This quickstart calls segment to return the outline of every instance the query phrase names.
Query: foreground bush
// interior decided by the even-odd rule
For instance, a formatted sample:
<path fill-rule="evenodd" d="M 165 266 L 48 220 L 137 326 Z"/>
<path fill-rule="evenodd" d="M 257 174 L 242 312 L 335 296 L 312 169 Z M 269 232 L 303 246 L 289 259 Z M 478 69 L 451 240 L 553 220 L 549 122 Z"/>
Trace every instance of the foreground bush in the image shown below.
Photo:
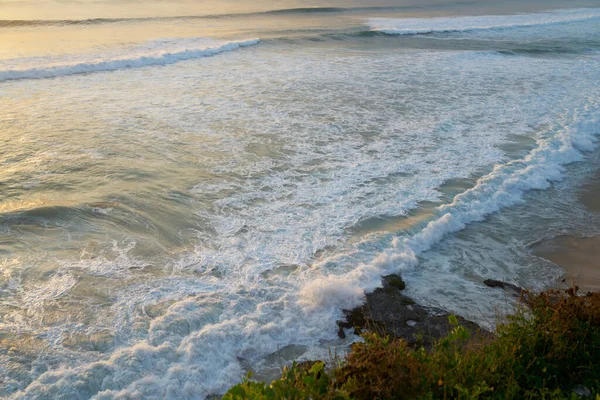
<path fill-rule="evenodd" d="M 438 341 L 430 351 L 423 349 L 411 350 L 403 340 L 391 340 L 371 333 L 363 335 L 365 342 L 353 345 L 352 351 L 342 363 L 331 371 L 325 371 L 323 363 L 317 363 L 309 369 L 296 366 L 284 370 L 282 377 L 269 385 L 248 379 L 228 391 L 222 399 L 228 400 L 245 399 L 491 399 L 574 399 L 579 397 L 575 392 L 588 393 L 596 400 L 600 400 L 600 292 L 578 297 L 574 288 L 563 292 L 551 291 L 535 295 L 528 293 L 524 295 L 530 307 L 520 309 L 496 329 L 496 338 L 492 340 L 471 337 L 468 331 L 459 325 L 456 317 L 450 317 L 450 322 L 454 327 L 448 336 Z"/>

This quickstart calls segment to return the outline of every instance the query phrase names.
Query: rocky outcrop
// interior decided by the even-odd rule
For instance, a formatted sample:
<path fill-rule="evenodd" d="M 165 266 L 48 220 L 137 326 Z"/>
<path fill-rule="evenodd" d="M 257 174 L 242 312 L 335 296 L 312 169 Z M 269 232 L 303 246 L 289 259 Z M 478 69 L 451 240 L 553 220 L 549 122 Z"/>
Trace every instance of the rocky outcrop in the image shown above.
<path fill-rule="evenodd" d="M 416 304 L 412 299 L 401 292 L 405 285 L 401 278 L 396 275 L 383 277 L 383 287 L 376 290 L 366 295 L 366 302 L 363 306 L 350 310 L 344 310 L 346 320 L 338 322 L 340 338 L 346 335 L 343 329 L 354 328 L 357 335 L 364 330 L 374 331 L 380 334 L 404 339 L 409 345 L 430 347 L 434 341 L 447 335 L 452 328 L 448 320 L 450 314 L 442 310 Z M 461 317 L 457 317 L 459 324 L 466 328 L 474 335 L 492 336 L 492 334 L 482 329 L 476 324 Z"/>
<path fill-rule="evenodd" d="M 493 288 L 498 287 L 503 289 L 514 296 L 519 297 L 524 290 L 524 289 L 516 285 L 502 281 L 498 280 L 490 279 L 486 279 L 483 283 L 488 286 Z"/>

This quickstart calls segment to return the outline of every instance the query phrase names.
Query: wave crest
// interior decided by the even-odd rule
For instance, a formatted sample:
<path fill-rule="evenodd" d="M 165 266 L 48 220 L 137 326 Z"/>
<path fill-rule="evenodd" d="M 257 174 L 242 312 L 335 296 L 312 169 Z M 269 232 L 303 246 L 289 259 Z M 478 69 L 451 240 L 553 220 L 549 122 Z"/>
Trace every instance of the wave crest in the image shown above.
<path fill-rule="evenodd" d="M 418 257 L 440 242 L 450 234 L 461 231 L 469 224 L 482 221 L 490 215 L 504 208 L 521 203 L 526 192 L 533 190 L 543 190 L 563 178 L 564 167 L 570 163 L 582 161 L 585 153 L 596 149 L 596 137 L 600 132 L 600 102 L 594 102 L 580 113 L 576 113 L 576 123 L 572 126 L 560 126 L 537 139 L 537 147 L 522 159 L 498 165 L 487 175 L 479 179 L 474 187 L 456 196 L 451 203 L 437 208 L 438 217 L 430 222 L 419 232 L 412 236 L 394 238 L 390 247 L 380 253 L 368 263 L 362 264 L 344 276 L 329 275 L 310 282 L 299 292 L 300 302 L 307 310 L 334 306 L 352 308 L 359 302 L 361 291 L 371 291 L 381 286 L 381 276 L 417 267 L 419 263 Z"/>
<path fill-rule="evenodd" d="M 462 32 L 498 29 L 508 29 L 578 22 L 600 18 L 600 9 L 578 9 L 574 10 L 560 10 L 551 12 L 532 14 L 502 15 L 425 18 L 373 18 L 368 20 L 367 24 L 372 32 L 378 32 L 393 35 L 411 35 L 437 33 Z"/>
<path fill-rule="evenodd" d="M 112 58 L 106 57 L 90 61 L 79 62 L 75 61 L 71 63 L 31 68 L 0 70 L 0 82 L 12 80 L 29 79 L 39 79 L 87 73 L 111 71 L 152 66 L 173 64 L 182 61 L 212 56 L 222 53 L 236 50 L 241 48 L 255 45 L 259 43 L 260 39 L 252 39 L 244 41 L 235 41 L 214 45 L 207 47 L 192 49 L 185 49 L 171 52 L 161 51 L 150 53 L 141 53 L 134 57 L 125 58 L 121 57 Z"/>

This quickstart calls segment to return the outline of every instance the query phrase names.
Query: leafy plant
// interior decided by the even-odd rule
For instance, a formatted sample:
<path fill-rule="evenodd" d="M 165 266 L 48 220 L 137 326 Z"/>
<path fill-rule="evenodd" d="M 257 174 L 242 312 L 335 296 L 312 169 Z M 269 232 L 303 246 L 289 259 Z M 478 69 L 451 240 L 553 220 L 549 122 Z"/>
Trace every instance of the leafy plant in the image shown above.
<path fill-rule="evenodd" d="M 553 400 L 578 398 L 574 388 L 584 387 L 600 400 L 600 292 L 578 297 L 577 287 L 564 291 L 550 291 L 537 294 L 523 293 L 529 307 L 521 307 L 502 324 L 498 326 L 494 341 L 470 336 L 468 330 L 461 326 L 455 316 L 448 318 L 452 328 L 447 336 L 437 341 L 430 351 L 423 349 L 411 350 L 403 340 L 380 336 L 375 333 L 364 333 L 365 343 L 355 343 L 345 361 L 328 373 L 321 362 L 314 364 L 310 369 L 300 368 L 294 363 L 290 369 L 284 369 L 282 377 L 269 385 L 251 381 L 250 376 L 227 392 L 223 399 L 358 399 L 544 399 Z"/>

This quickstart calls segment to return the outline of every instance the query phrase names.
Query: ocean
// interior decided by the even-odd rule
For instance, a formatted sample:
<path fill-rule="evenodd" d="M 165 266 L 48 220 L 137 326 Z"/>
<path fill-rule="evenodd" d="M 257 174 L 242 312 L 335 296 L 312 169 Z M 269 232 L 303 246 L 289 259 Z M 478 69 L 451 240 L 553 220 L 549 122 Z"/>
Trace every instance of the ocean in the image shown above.
<path fill-rule="evenodd" d="M 350 331 L 344 340 L 336 335 L 343 310 L 361 305 L 365 292 L 379 287 L 383 274 L 400 273 L 407 282 L 406 293 L 421 303 L 460 314 L 490 329 L 515 300 L 482 284 L 485 278 L 505 280 L 536 291 L 553 286 L 563 269 L 530 251 L 536 243 L 563 235 L 600 235 L 600 219 L 578 202 L 577 192 L 600 168 L 595 136 L 600 132 L 600 1 L 582 1 L 342 1 L 101 1 L 9 0 L 0 3 L 0 397 L 15 399 L 201 399 L 223 393 L 251 371 L 258 377 L 272 377 L 291 360 L 329 359 L 331 354 L 342 354 L 356 338 Z"/>

